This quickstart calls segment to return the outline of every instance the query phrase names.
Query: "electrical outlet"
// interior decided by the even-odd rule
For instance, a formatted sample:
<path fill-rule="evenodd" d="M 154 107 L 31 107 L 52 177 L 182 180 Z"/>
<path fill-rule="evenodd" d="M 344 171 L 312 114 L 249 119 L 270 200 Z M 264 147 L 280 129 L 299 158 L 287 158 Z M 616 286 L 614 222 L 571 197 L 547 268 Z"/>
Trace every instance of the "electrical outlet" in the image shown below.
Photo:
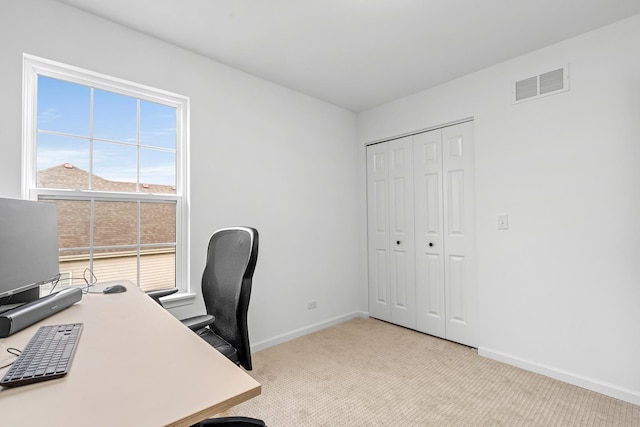
<path fill-rule="evenodd" d="M 312 300 L 307 302 L 307 309 L 309 310 L 318 308 L 317 307 L 317 302 L 314 300 Z"/>

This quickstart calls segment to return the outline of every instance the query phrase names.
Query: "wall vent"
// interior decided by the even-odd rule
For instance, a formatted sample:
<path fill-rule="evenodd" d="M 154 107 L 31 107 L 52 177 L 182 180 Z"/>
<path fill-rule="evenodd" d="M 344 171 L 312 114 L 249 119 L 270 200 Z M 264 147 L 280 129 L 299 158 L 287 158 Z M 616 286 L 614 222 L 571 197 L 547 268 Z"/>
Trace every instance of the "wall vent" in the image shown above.
<path fill-rule="evenodd" d="M 515 81 L 513 87 L 513 104 L 534 99 L 553 94 L 564 92 L 569 90 L 569 70 L 568 65 L 561 68 L 556 69 L 534 76 Z"/>

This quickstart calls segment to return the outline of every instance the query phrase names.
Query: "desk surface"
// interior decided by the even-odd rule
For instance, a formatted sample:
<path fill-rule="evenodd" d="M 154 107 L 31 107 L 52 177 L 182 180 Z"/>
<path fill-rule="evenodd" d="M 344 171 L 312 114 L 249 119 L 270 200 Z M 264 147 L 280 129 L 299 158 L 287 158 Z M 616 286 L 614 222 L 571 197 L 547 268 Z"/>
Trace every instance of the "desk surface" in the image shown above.
<path fill-rule="evenodd" d="M 5 351 L 7 347 L 23 348 L 40 325 L 84 322 L 83 331 L 68 375 L 61 379 L 8 389 L 0 388 L 0 418 L 2 425 L 39 426 L 43 425 L 58 426 L 187 426 L 217 414 L 260 394 L 261 385 L 184 326 L 169 313 L 133 285 L 128 285 L 129 292 L 117 294 L 86 294 L 79 303 L 16 334 L 0 340 L 0 367 L 16 359 Z M 9 369 L 0 369 L 0 377 Z"/>

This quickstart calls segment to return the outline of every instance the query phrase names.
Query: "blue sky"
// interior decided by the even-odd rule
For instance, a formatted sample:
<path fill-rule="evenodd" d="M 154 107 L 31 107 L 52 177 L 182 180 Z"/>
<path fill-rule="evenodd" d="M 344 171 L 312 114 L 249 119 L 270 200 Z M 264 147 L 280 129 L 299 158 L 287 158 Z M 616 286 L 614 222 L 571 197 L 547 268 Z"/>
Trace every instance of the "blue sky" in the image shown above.
<path fill-rule="evenodd" d="M 137 152 L 140 156 L 140 183 L 175 185 L 176 163 L 176 108 L 140 99 L 140 148 L 137 144 L 138 126 L 137 99 L 94 88 L 93 117 L 93 157 L 90 150 L 91 114 L 91 87 L 46 77 L 38 76 L 37 122 L 37 169 L 41 170 L 64 163 L 69 163 L 88 172 L 92 161 L 94 174 L 106 179 L 115 181 L 136 182 Z"/>

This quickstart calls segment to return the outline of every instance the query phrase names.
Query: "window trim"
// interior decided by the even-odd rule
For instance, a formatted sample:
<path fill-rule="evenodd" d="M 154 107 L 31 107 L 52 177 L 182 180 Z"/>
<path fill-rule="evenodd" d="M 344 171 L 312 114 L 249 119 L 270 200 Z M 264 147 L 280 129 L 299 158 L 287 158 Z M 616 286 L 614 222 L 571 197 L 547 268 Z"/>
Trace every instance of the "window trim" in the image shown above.
<path fill-rule="evenodd" d="M 176 201 L 176 285 L 182 295 L 190 294 L 189 245 L 190 230 L 189 219 L 189 206 L 190 188 L 189 181 L 190 157 L 189 153 L 190 101 L 188 97 L 137 83 L 24 53 L 23 58 L 23 83 L 22 94 L 23 98 L 22 131 L 22 198 L 36 201 L 39 195 L 51 197 L 78 198 L 99 197 L 106 195 L 110 198 L 162 201 Z M 37 75 L 42 75 L 150 101 L 177 108 L 176 139 L 176 195 L 164 194 L 142 193 L 137 194 L 88 190 L 69 190 L 37 189 L 36 184 L 36 167 Z"/>

